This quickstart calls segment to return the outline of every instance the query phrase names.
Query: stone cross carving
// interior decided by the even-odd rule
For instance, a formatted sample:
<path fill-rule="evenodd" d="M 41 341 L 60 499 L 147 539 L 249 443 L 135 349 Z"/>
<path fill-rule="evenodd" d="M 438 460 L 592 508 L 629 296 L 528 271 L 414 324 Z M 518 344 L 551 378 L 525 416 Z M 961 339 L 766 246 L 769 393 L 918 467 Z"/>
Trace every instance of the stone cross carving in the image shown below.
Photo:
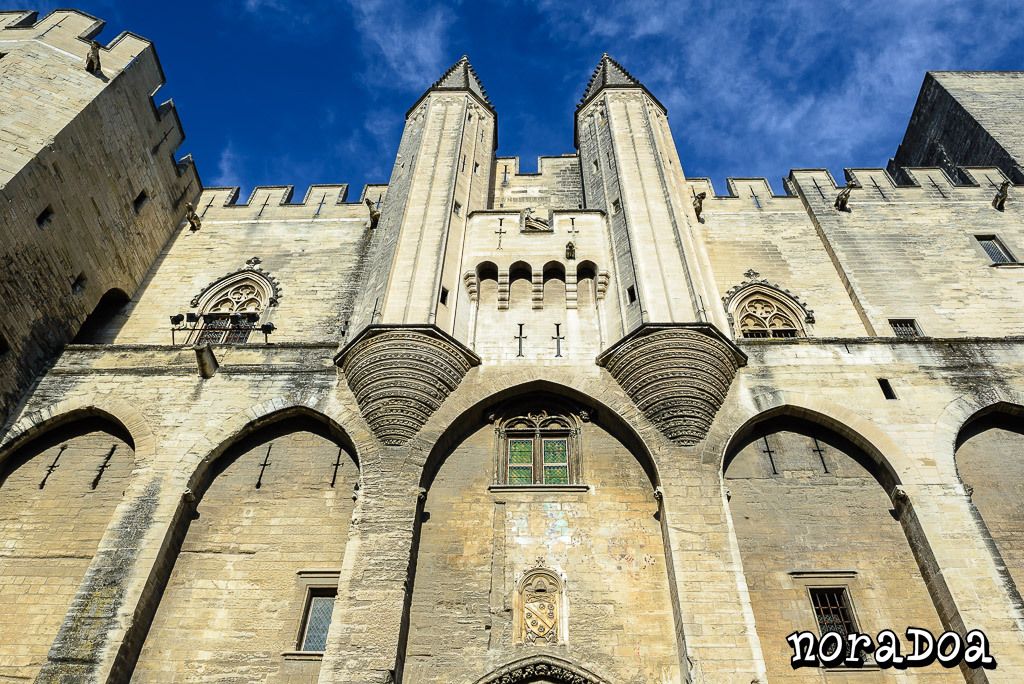
<path fill-rule="evenodd" d="M 693 203 L 693 207 L 696 217 L 699 222 L 704 222 L 701 217 L 703 209 L 703 202 L 707 194 L 705 191 L 694 195 Z"/>
<path fill-rule="evenodd" d="M 86 71 L 92 74 L 101 74 L 100 50 L 101 46 L 99 42 L 92 40 L 90 43 L 90 48 L 85 60 L 84 67 Z"/>
<path fill-rule="evenodd" d="M 194 232 L 200 230 L 201 226 L 201 220 L 194 207 L 191 203 L 186 203 L 186 211 L 185 218 L 189 225 L 190 231 Z"/>
<path fill-rule="evenodd" d="M 498 237 L 497 250 L 502 250 L 502 236 L 508 232 L 502 228 L 503 219 L 499 219 L 499 228 L 494 232 Z"/>
<path fill-rule="evenodd" d="M 523 341 L 528 337 L 523 334 L 524 323 L 518 323 L 518 335 L 513 337 L 518 341 L 518 350 L 517 357 L 523 357 Z"/>
<path fill-rule="evenodd" d="M 849 211 L 848 204 L 853 187 L 852 185 L 849 185 L 841 190 L 837 196 L 834 203 L 834 208 L 839 211 Z"/>
<path fill-rule="evenodd" d="M 1008 196 L 1008 192 L 1010 184 L 1009 181 L 1004 181 L 999 187 L 993 199 L 992 204 L 993 208 L 999 211 L 1003 211 Z"/>
<path fill-rule="evenodd" d="M 370 229 L 376 228 L 381 214 L 372 200 L 368 198 L 364 198 L 364 202 L 368 209 L 370 217 Z"/>
<path fill-rule="evenodd" d="M 561 349 L 561 343 L 566 337 L 560 333 L 560 323 L 555 323 L 555 334 L 552 338 L 556 343 L 556 352 L 555 357 L 562 358 Z"/>

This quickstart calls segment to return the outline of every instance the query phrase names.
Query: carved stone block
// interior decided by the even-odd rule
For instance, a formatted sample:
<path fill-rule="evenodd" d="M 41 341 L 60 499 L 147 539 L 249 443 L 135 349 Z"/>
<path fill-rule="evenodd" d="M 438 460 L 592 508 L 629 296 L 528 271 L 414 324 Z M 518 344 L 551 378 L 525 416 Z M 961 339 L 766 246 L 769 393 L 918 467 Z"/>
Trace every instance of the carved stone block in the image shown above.
<path fill-rule="evenodd" d="M 452 337 L 432 326 L 369 326 L 337 355 L 335 361 L 340 367 L 370 428 L 384 445 L 401 446 L 414 436 L 461 381 L 469 370 L 480 363 L 479 357 Z"/>
<path fill-rule="evenodd" d="M 606 369 L 643 412 L 645 416 L 675 443 L 688 446 L 702 441 L 725 398 L 737 370 L 746 363 L 746 356 L 713 326 L 706 324 L 648 324 L 628 335 L 600 355 L 596 362 Z"/>

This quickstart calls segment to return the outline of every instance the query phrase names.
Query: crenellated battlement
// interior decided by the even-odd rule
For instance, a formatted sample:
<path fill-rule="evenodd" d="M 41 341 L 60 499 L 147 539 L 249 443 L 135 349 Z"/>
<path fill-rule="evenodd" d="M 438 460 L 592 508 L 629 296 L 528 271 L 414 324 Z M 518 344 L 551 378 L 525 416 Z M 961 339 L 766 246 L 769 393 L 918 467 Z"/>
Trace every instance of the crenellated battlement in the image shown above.
<path fill-rule="evenodd" d="M 209 187 L 204 189 L 197 203 L 196 210 L 202 220 L 214 220 L 249 221 L 303 219 L 307 220 L 348 219 L 370 220 L 371 212 L 364 200 L 369 199 L 377 211 L 386 196 L 387 184 L 369 184 L 364 186 L 357 200 L 348 200 L 349 184 L 317 184 L 309 187 L 299 202 L 293 201 L 295 188 L 291 185 L 271 186 L 256 186 L 244 202 L 239 201 L 241 194 L 239 187 Z"/>
<path fill-rule="evenodd" d="M 841 188 L 852 187 L 851 201 L 890 201 L 904 200 L 913 201 L 922 199 L 973 200 L 982 197 L 989 199 L 1003 182 L 1011 180 L 997 167 L 957 167 L 955 177 L 951 177 L 942 168 L 901 168 L 896 178 L 884 168 L 844 168 L 845 182 L 841 187 L 827 169 L 793 169 L 787 178 L 787 184 L 798 186 L 809 196 L 832 202 Z"/>
<path fill-rule="evenodd" d="M 41 42 L 67 55 L 84 60 L 89 51 L 90 43 L 103 29 L 106 22 L 81 11 L 65 9 L 57 9 L 39 20 L 37 11 L 0 11 L 0 42 L 32 40 Z M 152 50 L 152 43 L 136 34 L 125 31 L 118 35 L 101 49 L 101 63 L 105 72 L 112 70 L 120 72 L 141 54 Z M 164 81 L 161 74 L 160 85 Z"/>
<path fill-rule="evenodd" d="M 723 200 L 731 203 L 730 209 L 750 208 L 755 209 L 764 209 L 767 205 L 781 201 L 800 201 L 789 185 L 784 183 L 786 192 L 782 194 L 776 194 L 767 178 L 738 178 L 730 177 L 726 179 L 728 194 L 719 195 L 715 191 L 712 181 L 707 178 L 688 178 L 687 182 L 691 189 L 691 195 L 695 196 L 702 192 L 706 193 L 705 201 L 714 200 Z"/>

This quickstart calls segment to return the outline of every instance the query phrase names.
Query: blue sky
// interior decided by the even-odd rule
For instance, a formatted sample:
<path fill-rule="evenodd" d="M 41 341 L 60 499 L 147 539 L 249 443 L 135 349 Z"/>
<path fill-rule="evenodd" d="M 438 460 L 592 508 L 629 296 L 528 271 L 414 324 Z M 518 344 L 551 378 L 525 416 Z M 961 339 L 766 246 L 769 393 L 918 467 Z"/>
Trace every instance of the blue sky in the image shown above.
<path fill-rule="evenodd" d="M 154 40 L 168 79 L 158 98 L 176 100 L 188 137 L 181 151 L 194 154 L 205 185 L 228 185 L 293 184 L 300 195 L 310 183 L 350 182 L 354 193 L 365 182 L 387 182 L 408 106 L 460 55 L 468 53 L 499 113 L 499 154 L 521 156 L 524 170 L 535 170 L 537 156 L 572 152 L 573 109 L 601 53 L 607 51 L 643 81 L 669 109 L 673 132 L 688 177 L 710 176 L 721 193 L 725 177 L 767 176 L 778 192 L 781 178 L 793 167 L 828 167 L 840 178 L 843 167 L 883 166 L 899 142 L 927 69 L 1024 69 L 1024 2 L 941 0 L 773 3 L 748 1 L 656 2 L 647 0 L 408 3 L 392 0 L 175 0 L 64 0 L 29 8 L 43 11 L 70 4 L 106 20 L 104 42 L 126 28 Z"/>

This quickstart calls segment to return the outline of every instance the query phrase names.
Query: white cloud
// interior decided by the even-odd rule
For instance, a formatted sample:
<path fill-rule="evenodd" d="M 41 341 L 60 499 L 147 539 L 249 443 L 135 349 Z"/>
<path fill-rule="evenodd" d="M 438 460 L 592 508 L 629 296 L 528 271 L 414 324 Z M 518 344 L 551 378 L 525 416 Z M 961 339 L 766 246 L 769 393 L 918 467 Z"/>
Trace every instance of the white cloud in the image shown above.
<path fill-rule="evenodd" d="M 454 19 L 450 11 L 442 6 L 410 6 L 385 0 L 349 0 L 358 31 L 371 55 L 365 79 L 374 86 L 407 90 L 423 90 L 449 66 L 446 60 L 454 61 L 454 56 L 447 54 L 446 41 L 447 27 Z"/>
<path fill-rule="evenodd" d="M 780 176 L 791 166 L 823 165 L 829 159 L 850 160 L 839 163 L 884 165 L 900 138 L 927 70 L 989 68 L 992 61 L 1011 55 L 1024 32 L 1024 5 L 995 0 L 966 5 L 955 0 L 876 0 L 852 3 L 792 2 L 776 6 L 750 0 L 722 3 L 708 0 L 682 3 L 651 0 L 621 0 L 603 5 L 537 0 L 548 34 L 594 50 L 594 60 L 605 49 L 646 84 L 671 111 L 674 132 L 684 160 L 699 159 L 710 168 L 690 169 L 699 173 Z"/>
<path fill-rule="evenodd" d="M 213 180 L 213 185 L 223 187 L 241 186 L 242 172 L 242 158 L 235 152 L 233 143 L 229 142 L 222 150 L 217 163 L 217 174 Z"/>

